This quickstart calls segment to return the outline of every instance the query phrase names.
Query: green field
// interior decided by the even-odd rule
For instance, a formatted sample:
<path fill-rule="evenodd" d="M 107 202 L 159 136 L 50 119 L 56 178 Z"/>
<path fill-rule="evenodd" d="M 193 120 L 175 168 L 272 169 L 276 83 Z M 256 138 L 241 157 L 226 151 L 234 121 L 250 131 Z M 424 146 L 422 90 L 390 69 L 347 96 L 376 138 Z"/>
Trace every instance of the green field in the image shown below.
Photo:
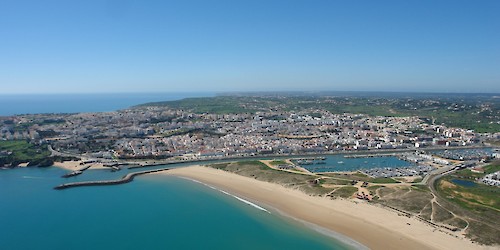
<path fill-rule="evenodd" d="M 46 145 L 42 146 L 38 146 L 25 141 L 0 141 L 0 151 L 4 152 L 0 157 L 0 166 L 4 166 L 9 165 L 16 166 L 21 163 L 25 163 L 29 162 L 29 165 L 36 165 L 43 164 L 50 155 L 51 154 L 48 149 Z"/>
<path fill-rule="evenodd" d="M 475 182 L 478 179 L 489 173 L 495 172 L 500 170 L 500 166 L 499 162 L 495 162 L 485 167 L 484 166 L 485 173 L 474 173 L 467 169 L 463 169 L 440 179 L 435 185 L 436 189 L 442 197 L 455 206 L 446 208 L 453 209 L 455 213 L 463 214 L 469 218 L 469 226 L 467 232 L 468 237 L 476 241 L 486 244 L 500 244 L 500 229 L 497 222 L 500 221 L 500 188 L 486 185 L 476 182 L 475 186 L 464 186 L 453 183 L 452 180 L 462 180 Z"/>
<path fill-rule="evenodd" d="M 468 169 L 463 169 L 441 179 L 436 186 L 436 189 L 443 194 L 443 197 L 447 197 L 448 200 L 468 210 L 473 210 L 479 213 L 486 213 L 490 210 L 500 213 L 500 188 L 479 183 L 471 187 L 467 187 L 455 184 L 451 181 L 455 179 L 461 180 L 474 181 L 479 178 L 480 178 L 489 173 L 500 171 L 500 165 L 493 164 L 484 168 L 486 173 L 482 174 L 472 172 Z"/>

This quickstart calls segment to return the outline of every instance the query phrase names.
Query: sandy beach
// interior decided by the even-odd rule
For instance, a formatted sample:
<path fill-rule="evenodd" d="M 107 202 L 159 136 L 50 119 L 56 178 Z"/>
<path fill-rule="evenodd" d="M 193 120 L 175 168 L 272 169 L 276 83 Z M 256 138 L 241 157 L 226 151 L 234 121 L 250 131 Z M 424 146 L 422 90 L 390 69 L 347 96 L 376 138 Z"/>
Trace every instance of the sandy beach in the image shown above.
<path fill-rule="evenodd" d="M 109 169 L 109 167 L 105 167 L 102 163 L 96 163 L 82 164 L 80 164 L 84 162 L 80 160 L 81 161 L 70 161 L 58 162 L 54 162 L 53 166 L 61 168 L 66 170 L 73 171 L 79 170 L 89 165 L 89 164 L 92 166 L 88 169 Z"/>
<path fill-rule="evenodd" d="M 433 227 L 416 219 L 406 217 L 385 208 L 363 202 L 339 199 L 333 200 L 329 198 L 309 196 L 300 191 L 287 188 L 280 185 L 256 180 L 219 170 L 200 166 L 194 166 L 183 168 L 173 169 L 159 174 L 174 175 L 189 178 L 202 182 L 256 203 L 262 206 L 299 220 L 310 223 L 346 236 L 372 249 L 495 249 L 491 247 L 487 247 L 474 244 L 467 239 L 459 238 L 440 231 Z"/>

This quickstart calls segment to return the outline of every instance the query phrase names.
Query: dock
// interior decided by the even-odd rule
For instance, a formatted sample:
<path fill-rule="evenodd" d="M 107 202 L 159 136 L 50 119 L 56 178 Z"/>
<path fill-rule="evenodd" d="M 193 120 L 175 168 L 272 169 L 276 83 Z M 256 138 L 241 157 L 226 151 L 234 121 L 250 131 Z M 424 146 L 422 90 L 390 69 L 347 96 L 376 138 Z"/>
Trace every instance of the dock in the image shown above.
<path fill-rule="evenodd" d="M 360 154 L 346 155 L 343 157 L 348 158 L 367 158 L 380 157 L 393 156 L 395 157 L 399 155 L 400 154 L 394 153 L 376 153 L 372 154 Z"/>
<path fill-rule="evenodd" d="M 86 186 L 92 186 L 113 185 L 122 184 L 130 182 L 134 179 L 135 176 L 164 171 L 169 170 L 169 168 L 165 168 L 163 169 L 159 169 L 143 171 L 139 172 L 129 173 L 122 178 L 117 180 L 109 180 L 95 181 L 75 182 L 62 184 L 58 186 L 54 187 L 54 189 L 59 190 L 65 189 L 73 187 Z"/>

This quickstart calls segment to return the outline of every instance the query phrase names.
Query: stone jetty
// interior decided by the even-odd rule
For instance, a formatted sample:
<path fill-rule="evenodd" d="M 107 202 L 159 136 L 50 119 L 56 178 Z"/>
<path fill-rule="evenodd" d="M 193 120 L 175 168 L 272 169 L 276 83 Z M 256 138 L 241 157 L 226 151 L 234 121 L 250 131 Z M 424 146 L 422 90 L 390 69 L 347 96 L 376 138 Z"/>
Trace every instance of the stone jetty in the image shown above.
<path fill-rule="evenodd" d="M 117 180 L 109 180 L 93 181 L 77 182 L 61 184 L 61 185 L 54 187 L 54 189 L 59 190 L 60 190 L 73 187 L 86 186 L 91 186 L 110 185 L 114 185 L 127 183 L 132 181 L 133 180 L 135 176 L 146 174 L 159 172 L 169 170 L 169 168 L 165 168 L 163 169 L 159 169 L 143 171 L 139 172 L 129 173 L 122 178 Z"/>
<path fill-rule="evenodd" d="M 66 174 L 61 177 L 66 178 L 67 178 L 79 175 L 83 173 L 83 172 L 91 167 L 91 165 L 89 165 L 82 168 L 83 169 L 76 170 L 72 172 Z"/>

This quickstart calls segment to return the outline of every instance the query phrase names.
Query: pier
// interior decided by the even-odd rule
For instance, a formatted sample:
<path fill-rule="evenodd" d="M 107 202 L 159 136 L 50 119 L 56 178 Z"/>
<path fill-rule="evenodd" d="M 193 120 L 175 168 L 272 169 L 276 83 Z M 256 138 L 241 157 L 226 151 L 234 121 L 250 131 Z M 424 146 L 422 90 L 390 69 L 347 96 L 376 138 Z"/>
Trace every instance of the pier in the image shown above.
<path fill-rule="evenodd" d="M 360 154 L 346 155 L 343 157 L 348 158 L 369 158 L 376 157 L 393 156 L 397 156 L 400 154 L 394 153 L 375 153 L 373 154 Z"/>
<path fill-rule="evenodd" d="M 83 173 L 83 172 L 91 167 L 91 165 L 88 165 L 88 166 L 81 168 L 83 169 L 76 170 L 72 172 L 66 174 L 61 177 L 66 178 L 67 178 L 79 175 Z"/>
<path fill-rule="evenodd" d="M 165 169 L 160 169 L 150 170 L 132 173 L 130 173 L 126 175 L 122 178 L 118 180 L 111 180 L 93 181 L 77 182 L 61 184 L 61 185 L 54 187 L 54 189 L 59 190 L 60 190 L 73 187 L 86 186 L 94 186 L 109 185 L 113 185 L 122 184 L 130 182 L 134 179 L 135 176 L 146 174 L 159 172 L 169 170 L 169 168 L 163 168 Z"/>

